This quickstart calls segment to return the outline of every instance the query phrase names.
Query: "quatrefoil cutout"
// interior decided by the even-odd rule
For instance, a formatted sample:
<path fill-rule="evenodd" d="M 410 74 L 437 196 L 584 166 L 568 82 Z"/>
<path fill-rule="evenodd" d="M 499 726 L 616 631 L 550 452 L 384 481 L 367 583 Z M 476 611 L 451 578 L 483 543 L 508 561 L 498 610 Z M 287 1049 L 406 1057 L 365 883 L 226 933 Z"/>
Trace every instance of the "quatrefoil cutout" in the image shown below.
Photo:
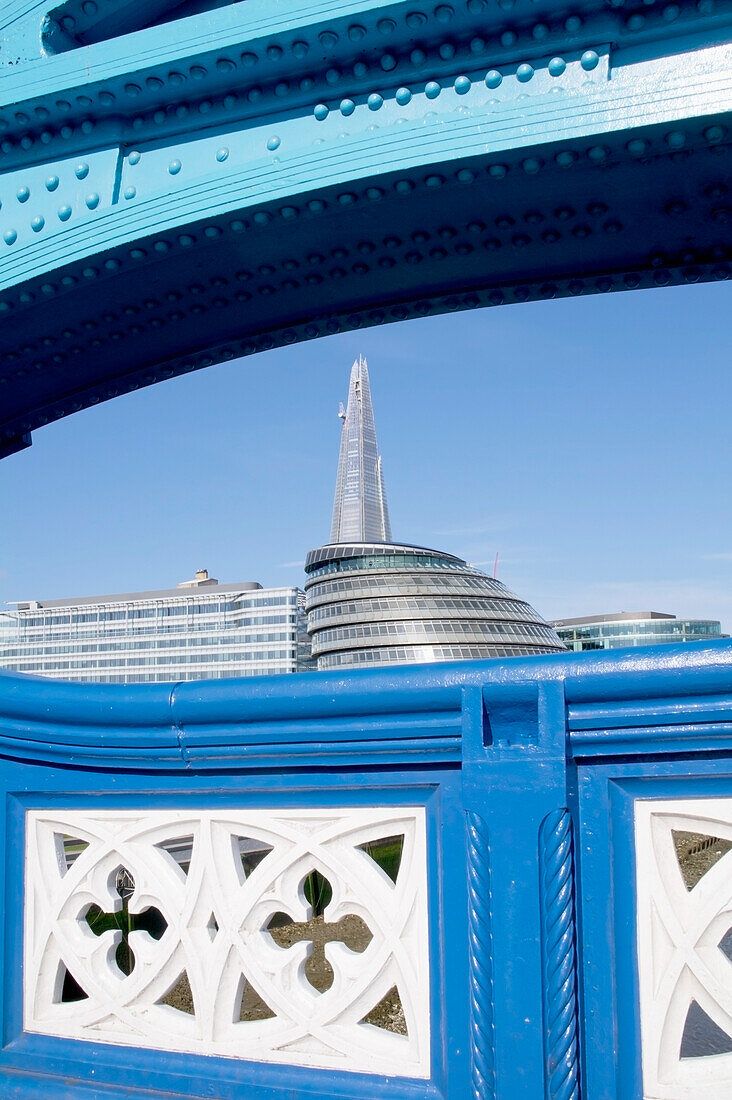
<path fill-rule="evenodd" d="M 26 834 L 27 883 L 25 924 L 24 1021 L 27 1031 L 162 1049 L 423 1079 L 430 1075 L 430 971 L 425 810 L 414 806 L 232 810 L 190 809 L 180 810 L 27 811 Z M 122 943 L 130 953 L 128 963 L 116 956 Z"/>

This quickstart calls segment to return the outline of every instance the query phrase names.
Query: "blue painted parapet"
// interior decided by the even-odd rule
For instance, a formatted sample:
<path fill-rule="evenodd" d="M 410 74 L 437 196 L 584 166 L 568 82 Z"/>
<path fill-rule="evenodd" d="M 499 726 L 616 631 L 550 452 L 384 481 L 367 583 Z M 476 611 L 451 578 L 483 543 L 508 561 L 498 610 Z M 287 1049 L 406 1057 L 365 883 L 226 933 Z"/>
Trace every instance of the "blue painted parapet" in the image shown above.
<path fill-rule="evenodd" d="M 316 1097 L 475 1100 L 629 1100 L 719 1100 L 730 1095 L 732 1076 L 732 912 L 732 645 L 724 642 L 626 651 L 237 681 L 127 687 L 73 685 L 6 675 L 0 676 L 0 743 L 4 828 L 1 1095 L 11 1097 L 203 1097 L 290 1100 Z"/>

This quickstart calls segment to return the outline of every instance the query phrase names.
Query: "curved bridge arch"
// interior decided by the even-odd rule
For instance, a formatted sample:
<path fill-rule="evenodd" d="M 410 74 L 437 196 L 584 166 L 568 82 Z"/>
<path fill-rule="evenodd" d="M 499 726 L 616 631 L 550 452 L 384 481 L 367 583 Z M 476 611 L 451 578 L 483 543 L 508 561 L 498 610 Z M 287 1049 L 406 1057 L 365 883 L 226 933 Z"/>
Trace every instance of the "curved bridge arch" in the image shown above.
<path fill-rule="evenodd" d="M 473 0 L 425 4 L 368 0 L 223 4 L 175 20 L 176 5 L 160 0 L 145 9 L 150 26 L 138 26 L 128 0 L 106 0 L 106 24 L 95 25 L 91 6 L 11 0 L 0 17 L 0 382 L 0 454 L 20 448 L 36 427 L 98 401 L 213 362 L 333 332 L 437 312 L 559 296 L 729 277 L 728 141 L 732 78 L 726 35 L 728 0 L 654 5 L 584 0 L 570 9 L 556 0 Z"/>

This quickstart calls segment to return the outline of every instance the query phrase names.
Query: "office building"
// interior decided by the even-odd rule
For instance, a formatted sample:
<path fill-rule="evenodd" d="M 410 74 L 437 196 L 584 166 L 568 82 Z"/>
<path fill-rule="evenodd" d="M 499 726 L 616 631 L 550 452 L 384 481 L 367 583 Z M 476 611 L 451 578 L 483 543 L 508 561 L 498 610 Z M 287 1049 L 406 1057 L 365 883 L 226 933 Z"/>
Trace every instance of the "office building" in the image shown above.
<path fill-rule="evenodd" d="M 719 620 L 679 619 L 672 614 L 648 611 L 640 611 L 581 617 L 559 620 L 551 624 L 569 649 L 577 652 L 587 650 L 610 649 L 678 642 L 702 641 L 724 637 Z"/>
<path fill-rule="evenodd" d="M 64 680 L 110 683 L 177 681 L 287 673 L 310 667 L 310 647 L 306 629 L 303 592 L 295 587 L 265 588 L 255 582 L 221 584 L 202 569 L 193 578 L 172 589 L 116 595 L 21 602 L 0 613 L 0 668 Z"/>
<path fill-rule="evenodd" d="M 351 370 L 347 410 L 340 413 L 343 422 L 330 543 L 308 553 L 305 566 L 307 622 L 318 669 L 535 654 L 564 650 L 563 643 L 532 607 L 502 584 L 454 555 L 392 540 L 381 462 L 377 444 L 367 364 L 360 356 Z"/>

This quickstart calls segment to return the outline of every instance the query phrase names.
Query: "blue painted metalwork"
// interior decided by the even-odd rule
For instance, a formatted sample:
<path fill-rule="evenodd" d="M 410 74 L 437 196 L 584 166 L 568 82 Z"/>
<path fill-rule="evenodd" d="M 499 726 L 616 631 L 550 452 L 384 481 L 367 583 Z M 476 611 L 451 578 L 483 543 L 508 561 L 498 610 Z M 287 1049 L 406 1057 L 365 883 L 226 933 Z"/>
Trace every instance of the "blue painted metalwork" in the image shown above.
<path fill-rule="evenodd" d="M 0 865 L 3 926 L 0 1078 L 3 1096 L 129 1096 L 249 1097 L 271 1100 L 309 1096 L 475 1098 L 576 1097 L 599 1100 L 640 1095 L 633 821 L 633 798 L 732 796 L 732 643 L 722 643 L 465 663 L 240 681 L 123 687 L 85 686 L 0 674 L 1 827 L 7 859 Z M 23 1033 L 21 1012 L 24 813 L 27 809 L 89 805 L 102 807 L 424 805 L 427 810 L 433 1039 L 433 1079 L 421 1082 L 154 1051 Z"/>
<path fill-rule="evenodd" d="M 3 384 L 0 454 L 25 445 L 36 427 L 112 396 L 210 363 L 329 333 L 439 312 L 547 298 L 730 277 L 727 191 L 730 102 L 729 0 L 675 0 L 650 6 L 635 0 L 582 0 L 570 8 L 556 0 L 429 0 L 329 0 L 233 3 L 111 0 L 6 0 L 0 13 L 0 375 Z"/>

